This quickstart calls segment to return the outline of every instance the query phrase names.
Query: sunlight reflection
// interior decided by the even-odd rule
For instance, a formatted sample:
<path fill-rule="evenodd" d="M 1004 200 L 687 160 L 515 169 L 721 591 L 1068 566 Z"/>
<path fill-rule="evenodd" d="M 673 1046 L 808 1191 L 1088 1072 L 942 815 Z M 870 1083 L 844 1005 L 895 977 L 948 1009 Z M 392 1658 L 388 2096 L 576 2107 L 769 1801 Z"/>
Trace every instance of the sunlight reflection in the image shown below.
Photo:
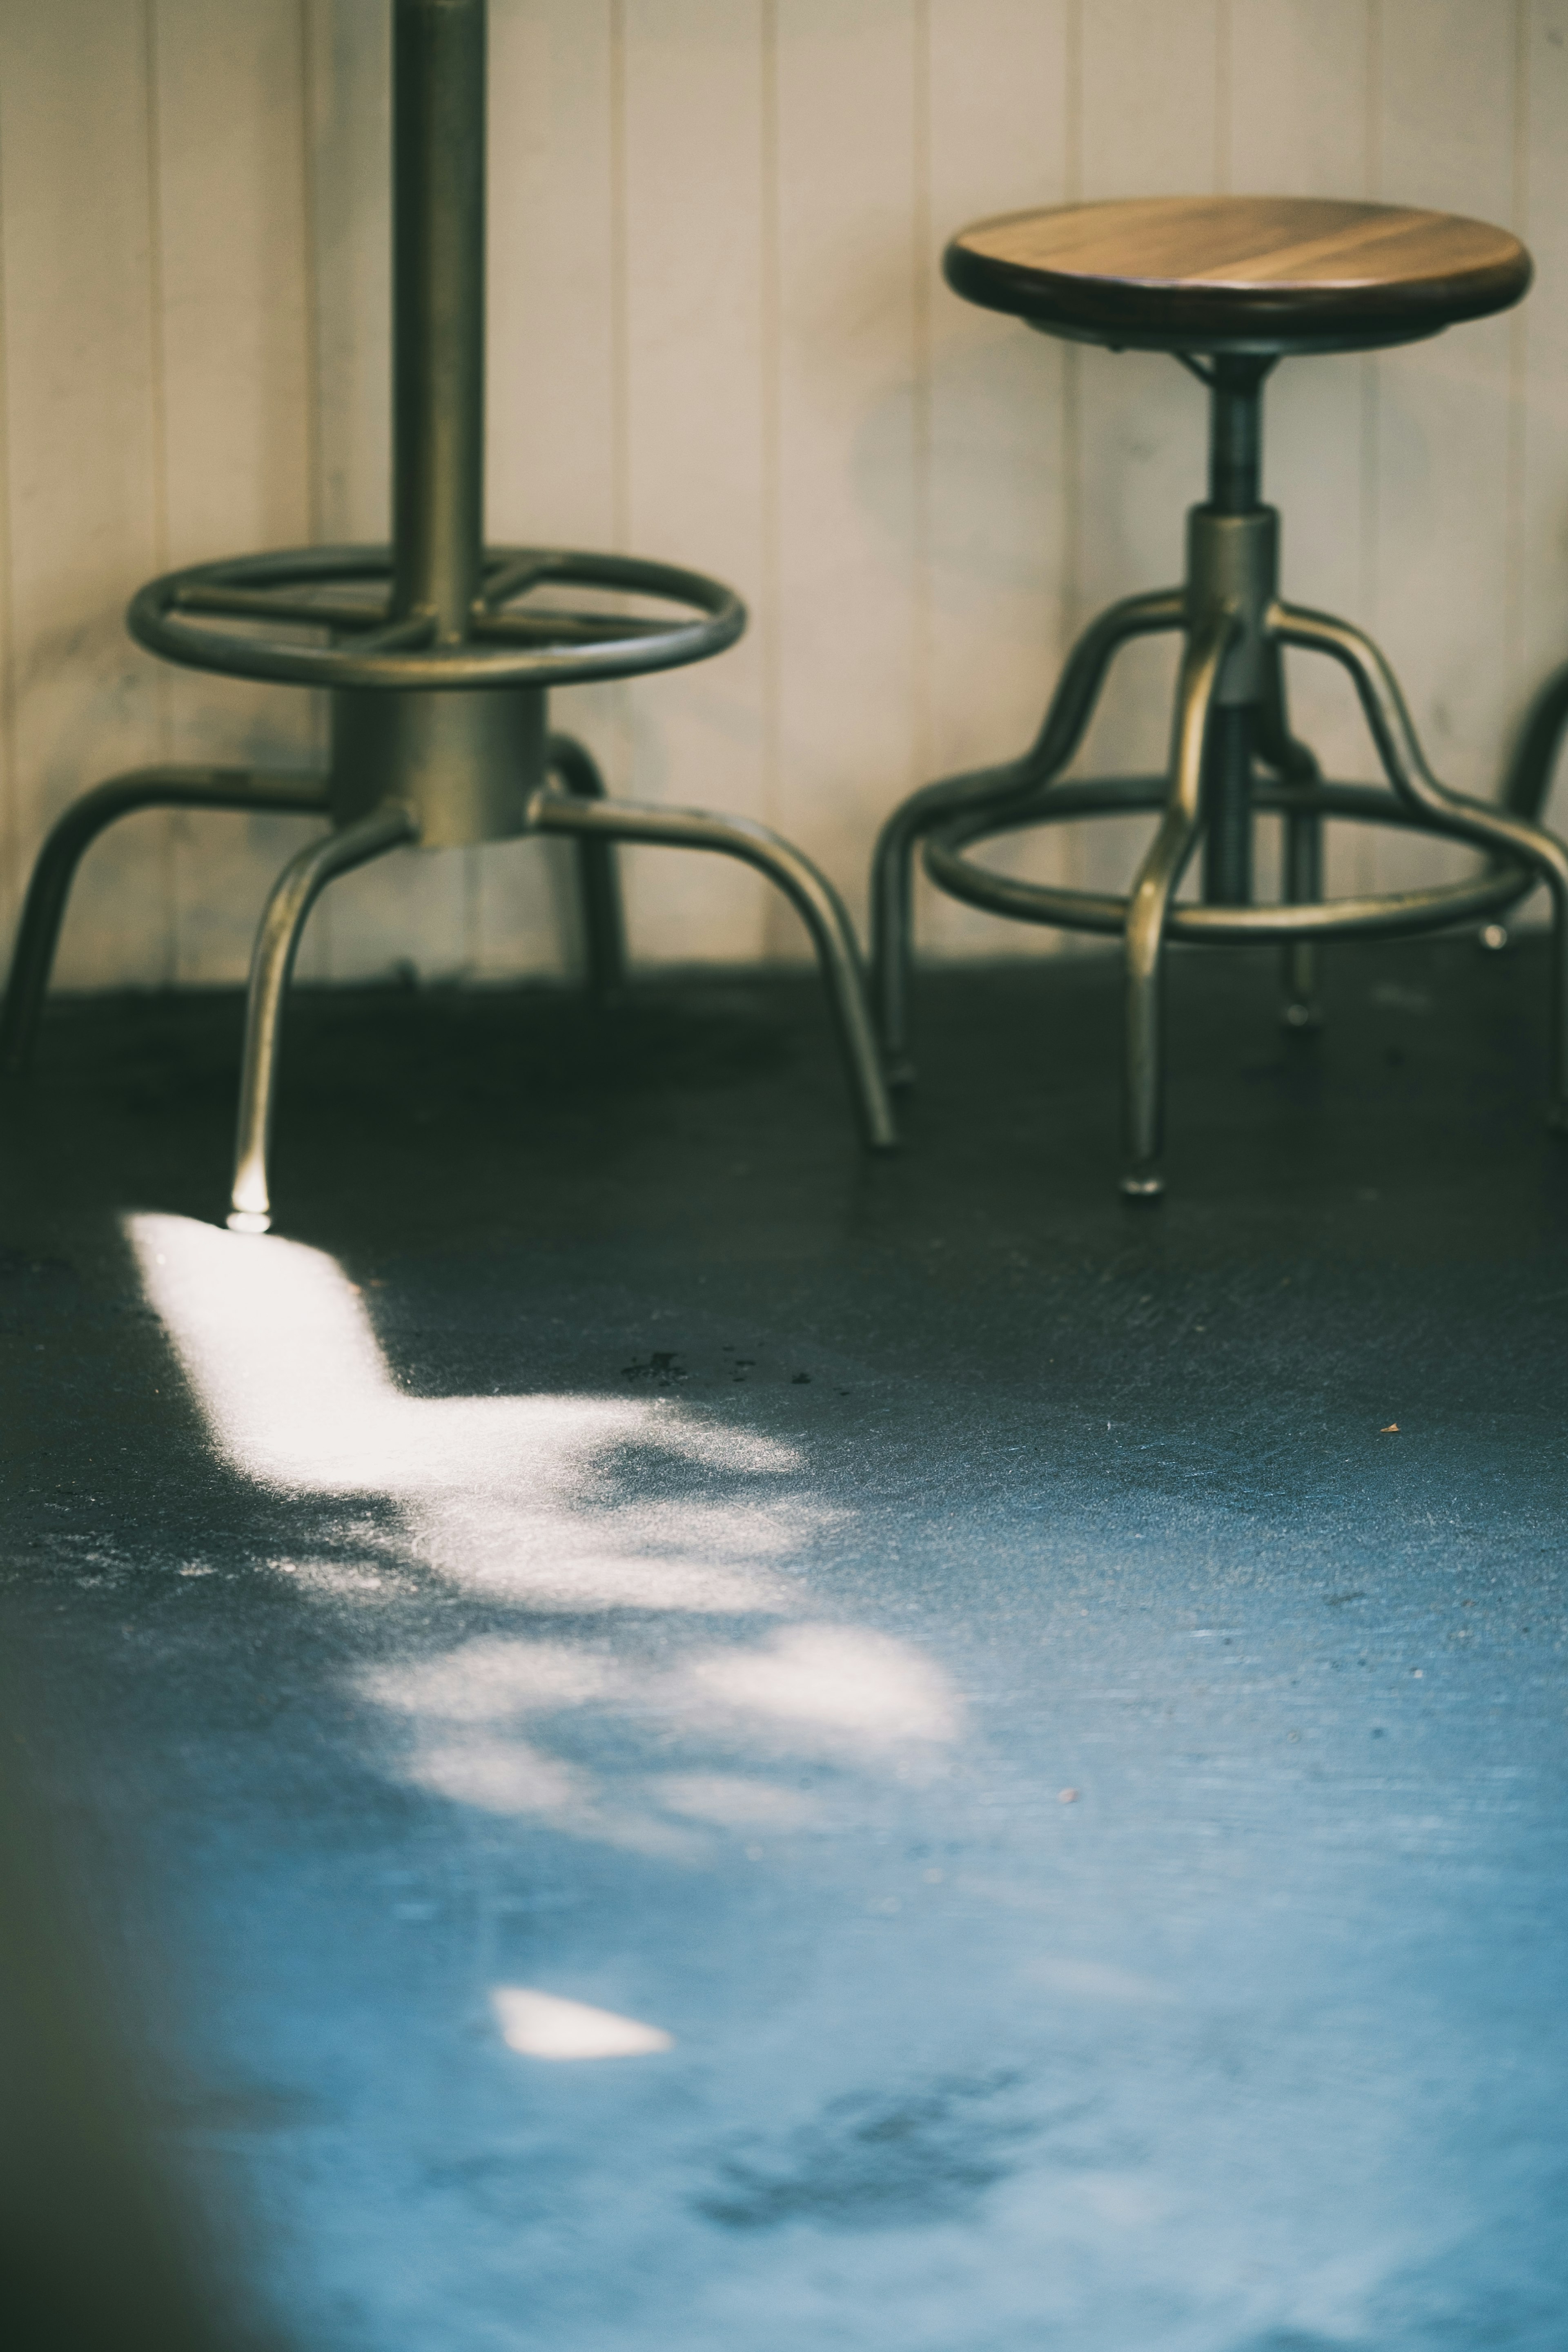
<path fill-rule="evenodd" d="M 815 1621 L 715 1641 L 695 1633 L 703 1617 L 793 1617 L 811 1596 L 779 1563 L 840 1517 L 780 1482 L 802 1467 L 798 1449 L 708 1419 L 683 1400 L 545 1396 L 421 1398 L 403 1393 L 391 1375 L 359 1293 L 328 1255 L 281 1237 L 239 1236 L 179 1218 L 141 1214 L 125 1221 L 149 1299 L 162 1318 L 222 1455 L 246 1476 L 286 1496 L 335 1497 L 332 1539 L 360 1555 L 268 1561 L 325 1604 L 371 1610 L 417 1593 L 421 1569 L 495 1603 L 541 1617 L 620 1612 L 612 1636 L 489 1634 L 357 1672 L 355 1685 L 404 1731 L 399 1768 L 407 1780 L 454 1801 L 674 1860 L 699 1861 L 723 1830 L 805 1830 L 818 1809 L 768 1776 L 795 1759 L 928 1779 L 960 1730 L 957 1703 L 939 1671 L 904 1642 L 850 1626 Z M 660 1458 L 685 1491 L 649 1498 L 638 1484 Z M 745 1753 L 752 1770 L 713 1769 L 716 1750 Z"/>
<path fill-rule="evenodd" d="M 603 1695 L 612 1675 L 611 1662 L 575 1646 L 501 1638 L 481 1638 L 434 1658 L 410 1665 L 371 1670 L 361 1677 L 361 1688 L 385 1706 L 451 1723 L 490 1721 L 531 1711 L 553 1710 Z"/>
<path fill-rule="evenodd" d="M 821 1807 L 810 1795 L 743 1775 L 692 1773 L 658 1776 L 646 1783 L 649 1793 L 668 1811 L 724 1827 L 791 1832 L 814 1825 L 821 1818 Z"/>
<path fill-rule="evenodd" d="M 661 2029 L 581 2003 L 526 1988 L 497 1987 L 491 1996 L 507 2045 L 519 2053 L 556 2061 L 647 2054 L 671 2049 L 674 2037 Z"/>
<path fill-rule="evenodd" d="M 889 1637 L 828 1625 L 808 1625 L 779 1632 L 762 1649 L 716 1651 L 695 1662 L 690 1671 L 695 1699 L 771 1721 L 785 1732 L 789 1745 L 884 1748 L 910 1742 L 945 1743 L 956 1735 L 956 1710 L 944 1677 L 926 1661 Z"/>
<path fill-rule="evenodd" d="M 633 1444 L 725 1473 L 778 1476 L 800 1467 L 795 1448 L 707 1422 L 673 1401 L 554 1397 L 412 1398 L 392 1382 L 359 1294 L 327 1255 L 279 1237 L 235 1235 L 186 1219 L 142 1214 L 125 1221 L 148 1297 L 165 1324 L 224 1456 L 256 1483 L 286 1492 L 382 1496 L 403 1506 L 398 1533 L 414 1556 L 468 1586 L 560 1612 L 638 1607 L 706 1613 L 772 1612 L 788 1603 L 788 1587 L 752 1562 L 800 1538 L 789 1512 L 695 1504 L 678 1518 L 661 1505 L 616 1514 L 631 1541 L 605 1545 L 602 1527 L 565 1507 L 590 1503 L 612 1473 L 616 1449 Z"/>
<path fill-rule="evenodd" d="M 183 1218 L 139 1214 L 125 1221 L 147 1296 L 167 1326 L 224 1454 L 251 1478 L 286 1489 L 407 1495 L 490 1483 L 510 1472 L 534 1492 L 545 1468 L 556 1487 L 572 1483 L 584 1454 L 618 1435 L 634 1435 L 711 1466 L 751 1473 L 789 1471 L 800 1464 L 794 1447 L 692 1419 L 667 1399 L 408 1398 L 392 1381 L 359 1294 L 327 1255 L 281 1237 L 236 1235 Z"/>

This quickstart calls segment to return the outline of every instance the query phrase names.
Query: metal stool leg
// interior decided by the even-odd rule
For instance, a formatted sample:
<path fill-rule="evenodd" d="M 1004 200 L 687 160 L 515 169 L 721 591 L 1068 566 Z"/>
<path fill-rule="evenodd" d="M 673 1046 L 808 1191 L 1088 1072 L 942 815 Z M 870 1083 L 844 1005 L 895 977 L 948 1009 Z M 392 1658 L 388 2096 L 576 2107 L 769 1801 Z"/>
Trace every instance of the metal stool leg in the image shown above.
<path fill-rule="evenodd" d="M 1552 903 L 1552 962 L 1551 1018 L 1549 1125 L 1557 1132 L 1568 1131 L 1568 849 L 1550 832 L 1513 810 L 1477 802 L 1443 785 L 1431 772 L 1394 674 L 1379 648 L 1359 630 L 1332 616 L 1292 606 L 1279 606 L 1273 628 L 1278 640 L 1327 655 L 1350 672 L 1388 781 L 1396 793 L 1433 828 L 1491 852 L 1504 852 L 1531 866 L 1550 888 Z"/>
<path fill-rule="evenodd" d="M 1290 734 L 1281 656 L 1276 645 L 1271 649 L 1268 687 L 1260 714 L 1259 751 L 1265 762 L 1285 782 L 1309 790 L 1322 782 L 1320 766 L 1311 749 Z M 1322 898 L 1322 818 L 1308 810 L 1291 810 L 1285 819 L 1283 894 L 1287 904 L 1313 904 Z M 1317 990 L 1317 950 L 1315 941 L 1287 941 L 1281 951 L 1282 1023 L 1287 1029 L 1301 1034 L 1322 1026 Z"/>
<path fill-rule="evenodd" d="M 99 834 L 119 818 L 141 808 L 164 806 L 316 814 L 326 808 L 325 786 L 317 780 L 241 769 L 155 766 L 129 772 L 99 784 L 71 805 L 49 832 L 35 865 L 22 913 L 0 1027 L 0 1071 L 18 1075 L 29 1066 L 69 891 L 80 859 Z"/>
<path fill-rule="evenodd" d="M 1504 806 L 1530 821 L 1539 823 L 1568 730 L 1568 664 L 1550 675 L 1531 707 L 1508 769 L 1500 797 Z"/>
<path fill-rule="evenodd" d="M 892 1150 L 899 1140 L 867 1001 L 852 925 L 836 889 L 808 858 L 770 830 L 747 820 L 612 800 L 591 800 L 544 791 L 535 795 L 528 815 L 537 829 L 603 841 L 632 841 L 715 851 L 747 861 L 768 876 L 792 900 L 811 935 L 837 1031 L 841 1053 L 862 1139 L 871 1150 Z"/>
<path fill-rule="evenodd" d="M 1322 824 L 1320 817 L 1291 812 L 1285 820 L 1284 898 L 1287 904 L 1317 904 L 1322 898 Z M 1322 1026 L 1318 990 L 1318 957 L 1316 942 L 1307 940 L 1288 941 L 1281 952 L 1282 999 L 1280 1017 L 1286 1029 L 1297 1034 L 1310 1033 Z"/>
<path fill-rule="evenodd" d="M 266 1233 L 271 1222 L 267 1164 L 276 1088 L 283 1003 L 303 925 L 315 899 L 329 880 L 418 835 L 414 820 L 405 809 L 386 807 L 306 848 L 284 870 L 268 898 L 256 942 L 249 983 L 229 1228 L 239 1232 Z"/>
<path fill-rule="evenodd" d="M 591 1000 L 602 1009 L 623 993 L 629 973 L 617 859 L 611 842 L 585 835 L 576 842 L 575 851 L 589 987 Z M 579 740 L 564 735 L 551 735 L 548 748 L 548 765 L 570 792 L 584 799 L 603 800 L 607 795 L 602 775 L 593 757 Z"/>
<path fill-rule="evenodd" d="M 1538 822 L 1551 787 L 1568 727 L 1568 665 L 1563 666 L 1547 678 L 1531 703 L 1515 744 L 1499 796 L 1502 805 L 1531 820 Z M 1477 935 L 1478 945 L 1490 951 L 1506 950 L 1511 941 L 1508 924 L 1496 919 L 1482 924 Z"/>
<path fill-rule="evenodd" d="M 886 822 L 877 841 L 872 872 L 872 993 L 891 1084 L 910 1084 L 914 1074 L 908 1060 L 908 987 L 911 958 L 913 859 L 921 837 L 949 816 L 974 806 L 1002 805 L 1042 790 L 1075 754 L 1092 715 L 1111 660 L 1121 645 L 1140 635 L 1179 629 L 1185 619 L 1185 595 L 1178 590 L 1129 598 L 1106 610 L 1082 635 L 1068 658 L 1034 746 L 1019 761 L 935 782 L 908 797 Z"/>
<path fill-rule="evenodd" d="M 1188 641 L 1178 685 L 1171 758 L 1171 791 L 1155 838 L 1143 862 L 1130 898 L 1125 927 L 1125 1117 L 1127 1165 L 1120 1184 L 1124 1196 L 1132 1201 L 1156 1200 L 1165 1189 L 1160 1160 L 1163 1113 L 1162 950 L 1168 905 L 1199 836 L 1206 741 L 1219 669 L 1238 625 L 1234 615 L 1227 614 Z"/>

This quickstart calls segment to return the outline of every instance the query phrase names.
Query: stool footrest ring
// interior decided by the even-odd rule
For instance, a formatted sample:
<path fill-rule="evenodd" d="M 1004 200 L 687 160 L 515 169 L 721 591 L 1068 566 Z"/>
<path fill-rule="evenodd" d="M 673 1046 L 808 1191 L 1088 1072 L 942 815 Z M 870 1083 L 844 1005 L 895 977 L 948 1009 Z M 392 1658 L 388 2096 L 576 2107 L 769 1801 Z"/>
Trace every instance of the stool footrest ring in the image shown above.
<path fill-rule="evenodd" d="M 976 866 L 960 853 L 972 843 L 1043 824 L 1157 810 L 1169 790 L 1165 776 L 1103 779 L 1048 786 L 1038 798 L 1009 808 L 968 812 L 931 831 L 923 843 L 923 863 L 932 880 L 948 895 L 985 910 L 1040 925 L 1119 936 L 1125 928 L 1129 898 L 1018 879 Z M 1539 878 L 1524 865 L 1500 859 L 1477 875 L 1451 883 L 1403 891 L 1305 903 L 1233 906 L 1174 903 L 1164 928 L 1169 939 L 1212 945 L 1277 942 L 1345 937 L 1394 937 L 1490 919 L 1526 896 Z M 1317 815 L 1392 825 L 1444 837 L 1430 819 L 1419 819 L 1390 792 L 1375 787 L 1325 782 L 1304 790 L 1259 785 L 1252 804 L 1261 814 Z"/>
<path fill-rule="evenodd" d="M 394 609 L 392 550 L 384 547 L 340 546 L 276 551 L 210 562 L 167 574 L 142 586 L 127 610 L 127 626 L 147 649 L 183 666 L 273 682 L 331 688 L 410 689 L 544 688 L 643 674 L 706 659 L 736 641 L 746 626 L 746 606 L 725 584 L 683 567 L 636 558 L 552 549 L 491 548 L 485 552 L 482 584 L 460 642 L 438 642 L 434 613 Z M 548 583 L 655 598 L 694 609 L 701 617 L 639 619 L 607 613 L 510 609 L 514 600 Z M 333 641 L 324 644 L 238 633 L 223 623 L 319 629 Z"/>

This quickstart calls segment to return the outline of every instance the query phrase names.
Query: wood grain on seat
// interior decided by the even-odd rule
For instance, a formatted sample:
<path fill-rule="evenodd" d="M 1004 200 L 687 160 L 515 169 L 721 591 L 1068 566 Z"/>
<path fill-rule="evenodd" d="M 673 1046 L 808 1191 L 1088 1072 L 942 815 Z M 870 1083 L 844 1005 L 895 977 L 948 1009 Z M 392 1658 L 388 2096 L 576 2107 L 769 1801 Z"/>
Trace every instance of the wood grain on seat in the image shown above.
<path fill-rule="evenodd" d="M 1103 340 L 1199 347 L 1241 344 L 1362 347 L 1408 340 L 1509 307 L 1524 294 L 1532 274 L 1529 253 L 1502 228 L 1461 216 L 1406 207 L 1306 198 L 1210 197 L 1134 199 L 1014 214 L 976 223 L 955 236 L 945 256 L 945 274 L 956 293 L 978 304 L 1022 316 L 1040 327 Z"/>

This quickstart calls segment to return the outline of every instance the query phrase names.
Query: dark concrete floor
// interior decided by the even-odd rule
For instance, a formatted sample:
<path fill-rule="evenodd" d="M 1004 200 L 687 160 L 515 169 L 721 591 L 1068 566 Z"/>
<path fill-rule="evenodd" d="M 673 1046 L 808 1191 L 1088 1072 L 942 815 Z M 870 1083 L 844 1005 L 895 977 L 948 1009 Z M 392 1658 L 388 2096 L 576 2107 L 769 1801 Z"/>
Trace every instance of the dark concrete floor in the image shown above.
<path fill-rule="evenodd" d="M 1098 956 L 928 980 L 906 1151 L 877 1166 L 856 1157 L 814 989 L 790 977 L 661 984 L 602 1022 L 559 992 L 350 992 L 301 999 L 287 1039 L 276 1238 L 219 1233 L 239 1013 L 232 997 L 64 1003 L 51 1017 L 41 1077 L 4 1122 L 5 1621 L 31 1697 L 30 1752 L 90 1891 L 100 1955 L 146 2027 L 168 2142 L 195 2171 L 248 2343 L 420 2352 L 1558 2352 L 1568 2338 L 1563 1602 L 1568 1149 L 1542 1131 L 1541 948 L 1490 958 L 1461 941 L 1336 957 L 1321 1041 L 1281 1043 L 1264 963 L 1176 958 L 1169 1200 L 1147 1213 L 1114 1199 L 1117 978 Z M 539 2054 L 629 2020 L 661 2046 L 590 2059 Z"/>

